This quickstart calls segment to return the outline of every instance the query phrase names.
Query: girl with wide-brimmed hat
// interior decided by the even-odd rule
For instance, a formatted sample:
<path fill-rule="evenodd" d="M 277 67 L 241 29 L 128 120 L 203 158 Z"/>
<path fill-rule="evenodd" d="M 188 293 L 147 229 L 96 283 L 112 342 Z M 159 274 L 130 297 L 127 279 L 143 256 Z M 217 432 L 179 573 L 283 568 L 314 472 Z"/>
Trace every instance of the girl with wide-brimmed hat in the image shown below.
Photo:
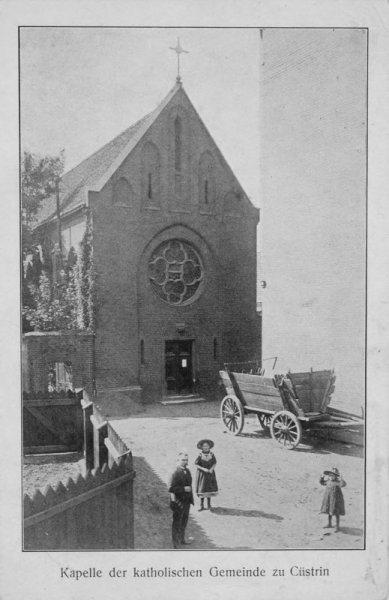
<path fill-rule="evenodd" d="M 326 486 L 320 512 L 323 513 L 328 514 L 328 523 L 325 528 L 332 528 L 332 516 L 336 516 L 336 523 L 335 532 L 339 532 L 340 516 L 345 514 L 345 509 L 343 493 L 341 488 L 346 486 L 346 483 L 340 474 L 338 469 L 335 467 L 329 470 L 325 470 L 319 481 L 321 485 Z"/>
<path fill-rule="evenodd" d="M 207 508 L 211 511 L 211 497 L 217 495 L 218 491 L 218 487 L 215 472 L 216 458 L 214 454 L 211 450 L 214 446 L 214 442 L 209 439 L 203 439 L 198 442 L 197 446 L 201 451 L 195 462 L 197 469 L 195 490 L 200 500 L 200 511 L 204 510 L 204 499 L 207 498 Z"/>

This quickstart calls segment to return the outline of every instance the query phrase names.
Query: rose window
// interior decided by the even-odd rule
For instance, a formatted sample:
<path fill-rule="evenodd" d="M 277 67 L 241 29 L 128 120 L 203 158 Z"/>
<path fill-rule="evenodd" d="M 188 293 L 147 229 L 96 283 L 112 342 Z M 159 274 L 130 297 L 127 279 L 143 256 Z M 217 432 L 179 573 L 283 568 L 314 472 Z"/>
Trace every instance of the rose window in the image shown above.
<path fill-rule="evenodd" d="M 200 291 L 204 273 L 202 263 L 199 255 L 195 249 L 187 242 L 176 240 L 171 240 L 160 245 L 153 254 L 149 262 L 148 271 L 151 284 L 154 290 L 162 300 L 172 305 L 184 305 L 195 299 Z"/>

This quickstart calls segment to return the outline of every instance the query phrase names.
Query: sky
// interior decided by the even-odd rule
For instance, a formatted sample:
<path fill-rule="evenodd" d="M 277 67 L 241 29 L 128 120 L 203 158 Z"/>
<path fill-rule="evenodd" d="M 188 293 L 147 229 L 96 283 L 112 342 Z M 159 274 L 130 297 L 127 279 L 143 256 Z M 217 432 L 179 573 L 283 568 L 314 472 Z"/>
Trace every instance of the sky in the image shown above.
<path fill-rule="evenodd" d="M 263 73 L 261 89 L 261 170 L 263 213 L 261 231 L 263 269 L 262 274 L 268 285 L 263 292 L 263 356 L 278 356 L 277 370 L 305 371 L 311 367 L 315 369 L 334 368 L 336 375 L 336 402 L 351 405 L 356 412 L 364 402 L 365 350 L 366 219 L 367 29 L 287 29 L 265 30 L 263 34 Z"/>
<path fill-rule="evenodd" d="M 195 28 L 89 28 L 31 27 L 21 29 L 20 59 L 21 121 L 22 148 L 37 154 L 55 154 L 65 148 L 67 170 L 76 165 L 134 122 L 155 108 L 174 85 L 177 72 L 176 54 L 169 48 L 175 46 L 179 35 L 182 47 L 190 53 L 181 55 L 181 74 L 184 87 L 196 109 L 246 192 L 255 205 L 259 206 L 259 116 L 258 112 L 259 80 L 259 29 Z"/>

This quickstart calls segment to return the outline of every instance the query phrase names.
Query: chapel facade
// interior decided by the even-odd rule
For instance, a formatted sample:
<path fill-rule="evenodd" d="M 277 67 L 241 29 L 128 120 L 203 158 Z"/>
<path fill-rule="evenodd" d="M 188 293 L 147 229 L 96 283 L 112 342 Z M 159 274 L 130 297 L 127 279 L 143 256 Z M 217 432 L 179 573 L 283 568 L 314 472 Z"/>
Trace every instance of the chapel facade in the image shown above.
<path fill-rule="evenodd" d="M 166 396 L 198 394 L 207 398 L 213 397 L 218 386 L 219 370 L 227 362 L 240 362 L 261 359 L 261 329 L 256 307 L 256 245 L 259 211 L 251 203 L 192 104 L 179 81 L 156 109 L 62 177 L 59 216 L 52 199 L 42 206 L 38 227 L 55 242 L 61 234 L 63 251 L 76 250 L 88 221 L 92 231 L 96 305 L 93 359 L 94 385 L 98 393 L 111 389 L 125 389 L 129 395 L 155 401 Z"/>

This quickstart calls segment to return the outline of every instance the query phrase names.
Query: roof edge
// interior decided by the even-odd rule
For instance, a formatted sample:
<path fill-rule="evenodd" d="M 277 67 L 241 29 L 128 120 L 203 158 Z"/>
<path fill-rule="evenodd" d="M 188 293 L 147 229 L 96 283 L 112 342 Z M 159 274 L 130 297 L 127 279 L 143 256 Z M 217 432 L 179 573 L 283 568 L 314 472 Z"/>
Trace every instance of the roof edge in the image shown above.
<path fill-rule="evenodd" d="M 224 167 L 226 168 L 233 179 L 242 191 L 248 204 L 250 209 L 256 214 L 259 222 L 260 218 L 260 209 L 254 205 L 241 184 L 228 162 L 225 158 L 218 145 L 215 141 L 212 135 L 199 114 L 185 90 L 183 88 L 183 92 L 199 120 L 209 138 L 216 149 L 220 160 Z"/>
<path fill-rule="evenodd" d="M 65 212 L 60 211 L 60 218 L 66 218 L 89 207 L 87 202 L 84 202 Z M 58 216 L 55 213 L 33 226 L 32 228 L 33 232 L 41 227 L 51 224 L 49 223 L 54 223 L 58 220 Z"/>
<path fill-rule="evenodd" d="M 110 178 L 121 165 L 125 159 L 142 138 L 163 110 L 179 90 L 183 90 L 181 83 L 176 83 L 174 86 L 154 111 L 150 113 L 148 118 L 143 127 L 141 127 L 139 131 L 128 143 L 116 159 L 112 163 L 105 173 L 95 182 L 86 187 L 86 195 L 90 191 L 95 192 L 99 192 L 106 184 Z"/>

